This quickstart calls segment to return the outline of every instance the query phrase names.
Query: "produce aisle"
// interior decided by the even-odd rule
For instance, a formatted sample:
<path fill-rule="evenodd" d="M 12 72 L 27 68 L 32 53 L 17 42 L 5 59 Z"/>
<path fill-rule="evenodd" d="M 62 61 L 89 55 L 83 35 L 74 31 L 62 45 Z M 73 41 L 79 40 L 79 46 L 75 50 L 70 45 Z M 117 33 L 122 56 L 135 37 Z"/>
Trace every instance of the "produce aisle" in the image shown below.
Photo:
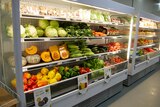
<path fill-rule="evenodd" d="M 132 85 L 133 86 L 128 87 L 124 87 L 123 91 L 120 93 L 116 95 L 108 100 L 104 102 L 98 106 L 96 107 L 159 107 L 160 103 L 159 100 L 160 94 L 159 90 L 160 90 L 159 80 L 160 82 L 160 69 L 159 67 L 156 71 L 152 72 Z"/>

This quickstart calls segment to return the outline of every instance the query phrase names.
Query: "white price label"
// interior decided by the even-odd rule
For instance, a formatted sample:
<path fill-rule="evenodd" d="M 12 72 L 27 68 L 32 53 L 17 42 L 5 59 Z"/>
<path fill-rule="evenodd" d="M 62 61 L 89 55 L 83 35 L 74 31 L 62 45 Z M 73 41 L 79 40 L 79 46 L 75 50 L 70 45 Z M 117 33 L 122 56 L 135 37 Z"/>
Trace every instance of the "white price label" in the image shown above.
<path fill-rule="evenodd" d="M 34 97 L 35 107 L 50 107 L 51 105 L 51 94 L 50 87 L 46 87 L 44 88 L 35 90 L 34 93 Z"/>
<path fill-rule="evenodd" d="M 111 75 L 111 68 L 105 68 L 104 71 L 104 79 L 107 84 L 109 81 L 110 81 L 112 73 Z"/>
<path fill-rule="evenodd" d="M 78 85 L 79 93 L 81 94 L 85 94 L 87 92 L 88 88 L 88 75 L 82 75 L 78 77 Z"/>
<path fill-rule="evenodd" d="M 57 65 L 61 65 L 63 63 L 61 61 L 57 63 Z"/>
<path fill-rule="evenodd" d="M 80 61 L 79 57 L 77 60 L 76 58 L 76 61 Z"/>
<path fill-rule="evenodd" d="M 45 38 L 44 41 L 50 41 L 50 38 Z"/>

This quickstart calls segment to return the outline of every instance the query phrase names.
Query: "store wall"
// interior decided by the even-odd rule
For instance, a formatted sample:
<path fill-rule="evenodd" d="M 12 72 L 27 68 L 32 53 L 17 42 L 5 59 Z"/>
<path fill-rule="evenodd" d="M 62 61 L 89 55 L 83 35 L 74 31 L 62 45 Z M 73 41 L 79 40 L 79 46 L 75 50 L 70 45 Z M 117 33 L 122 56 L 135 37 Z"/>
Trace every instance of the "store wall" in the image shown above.
<path fill-rule="evenodd" d="M 152 13 L 156 13 L 154 11 L 155 7 L 154 9 L 154 4 L 155 4 L 157 0 L 112 0 L 126 5 L 135 7 L 135 9 L 141 10 Z"/>
<path fill-rule="evenodd" d="M 111 1 L 115 1 L 129 6 L 133 6 L 132 2 L 133 3 L 132 1 L 134 0 L 113 0 Z"/>

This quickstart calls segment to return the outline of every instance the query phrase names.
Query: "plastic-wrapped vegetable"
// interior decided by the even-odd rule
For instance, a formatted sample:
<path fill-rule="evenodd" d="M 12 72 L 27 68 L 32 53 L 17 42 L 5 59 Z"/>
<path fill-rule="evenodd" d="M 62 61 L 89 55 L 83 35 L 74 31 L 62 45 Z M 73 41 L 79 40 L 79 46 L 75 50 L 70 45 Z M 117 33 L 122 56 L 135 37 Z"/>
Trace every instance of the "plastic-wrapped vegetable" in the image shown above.
<path fill-rule="evenodd" d="M 25 30 L 27 36 L 32 37 L 39 37 L 37 35 L 37 31 L 35 27 L 32 25 L 27 25 L 25 28 L 26 32 Z"/>
<path fill-rule="evenodd" d="M 50 26 L 48 26 L 45 30 L 45 36 L 50 37 L 57 37 L 58 36 L 58 32 L 57 31 L 54 27 Z"/>

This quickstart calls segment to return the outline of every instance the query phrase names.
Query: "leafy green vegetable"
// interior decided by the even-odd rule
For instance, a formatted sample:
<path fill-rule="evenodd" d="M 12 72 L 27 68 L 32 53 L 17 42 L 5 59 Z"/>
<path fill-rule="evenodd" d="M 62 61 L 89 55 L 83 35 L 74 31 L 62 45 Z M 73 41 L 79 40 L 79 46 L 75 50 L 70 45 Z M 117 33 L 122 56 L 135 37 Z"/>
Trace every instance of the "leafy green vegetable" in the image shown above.
<path fill-rule="evenodd" d="M 51 26 L 57 29 L 58 27 L 59 29 L 59 25 L 58 21 L 56 21 L 52 20 L 51 22 L 50 20 L 50 26 Z"/>
<path fill-rule="evenodd" d="M 36 28 L 38 37 L 40 37 L 44 35 L 44 32 L 42 28 L 38 27 Z"/>
<path fill-rule="evenodd" d="M 58 28 L 58 35 L 61 37 L 65 37 L 67 34 L 67 32 L 62 28 Z"/>
<path fill-rule="evenodd" d="M 84 67 L 87 67 L 94 70 L 103 68 L 104 66 L 104 61 L 98 58 L 94 58 L 94 59 L 89 60 L 83 63 Z"/>
<path fill-rule="evenodd" d="M 40 28 L 45 29 L 49 26 L 49 21 L 47 20 L 39 20 L 38 24 Z"/>
<path fill-rule="evenodd" d="M 45 35 L 48 37 L 54 37 L 58 36 L 57 30 L 53 27 L 52 26 L 48 26 L 45 30 Z"/>
<path fill-rule="evenodd" d="M 25 30 L 27 36 L 32 37 L 37 37 L 38 35 L 37 36 L 37 31 L 35 27 L 32 25 L 26 25 Z"/>

